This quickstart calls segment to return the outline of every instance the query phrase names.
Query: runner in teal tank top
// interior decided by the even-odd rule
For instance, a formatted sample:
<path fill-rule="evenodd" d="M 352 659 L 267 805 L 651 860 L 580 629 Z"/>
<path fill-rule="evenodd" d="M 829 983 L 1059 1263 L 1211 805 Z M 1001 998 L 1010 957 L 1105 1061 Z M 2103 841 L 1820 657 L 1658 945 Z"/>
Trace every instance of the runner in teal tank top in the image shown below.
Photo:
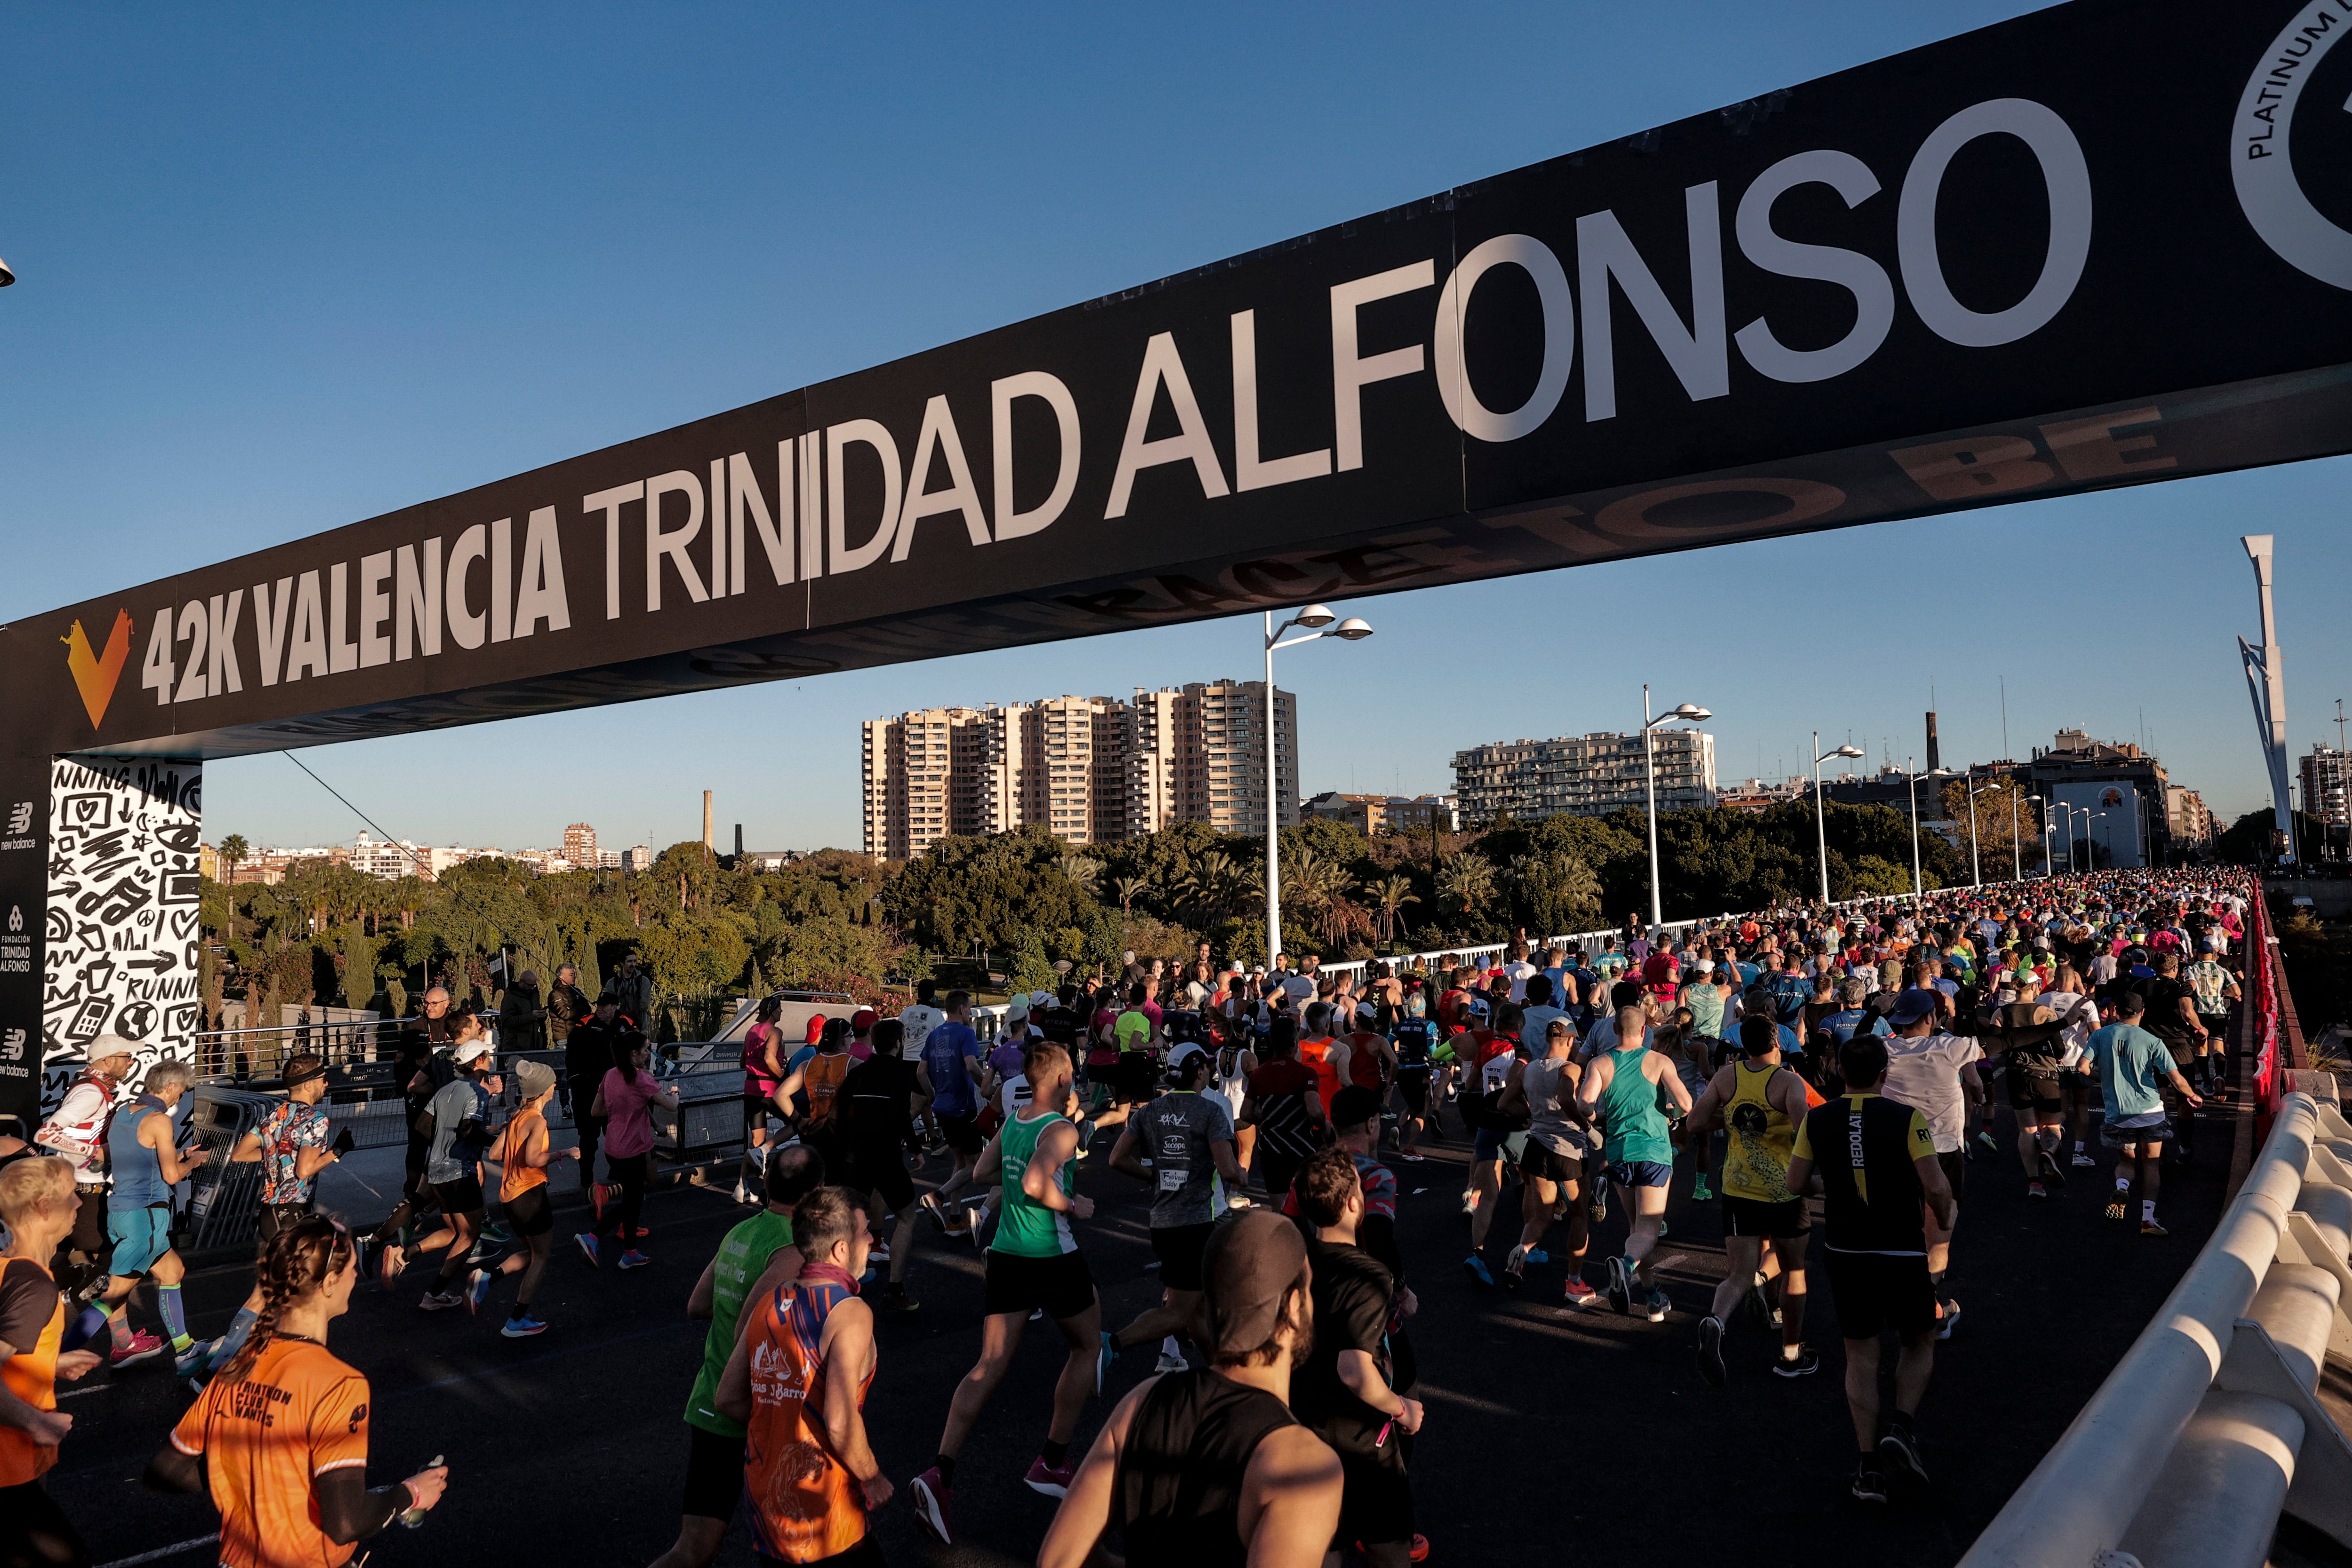
<path fill-rule="evenodd" d="M 1675 1154 L 1660 1096 L 1687 1117 L 1693 1102 L 1671 1058 L 1647 1049 L 1651 1020 L 1644 1005 L 1619 1009 L 1615 1021 L 1619 1040 L 1634 1042 L 1592 1060 L 1580 1082 L 1577 1097 L 1587 1112 L 1604 1119 L 1606 1171 L 1630 1223 L 1625 1253 L 1608 1260 L 1610 1301 L 1620 1313 L 1631 1313 L 1637 1294 L 1650 1322 L 1664 1322 L 1669 1310 L 1668 1297 L 1649 1272 L 1649 1260 L 1660 1237 Z"/>
<path fill-rule="evenodd" d="M 1023 1066 L 1033 1091 L 1031 1102 L 1007 1119 L 973 1169 L 976 1184 L 1002 1183 L 1003 1207 L 985 1262 L 982 1341 L 979 1362 L 956 1386 L 933 1467 L 914 1479 L 908 1487 L 919 1523 L 941 1543 L 953 1543 L 951 1511 L 958 1456 L 978 1417 L 1002 1382 L 1033 1311 L 1051 1319 L 1066 1342 L 1067 1357 L 1055 1384 L 1049 1435 L 1024 1479 L 1031 1490 L 1057 1499 L 1065 1496 L 1078 1465 L 1069 1450 L 1087 1398 L 1099 1392 L 1109 1352 L 1103 1342 L 1099 1298 L 1070 1224 L 1093 1218 L 1093 1202 L 1076 1191 L 1075 1162 L 1078 1149 L 1070 1052 L 1058 1043 L 1039 1039 L 1025 1047 Z"/>

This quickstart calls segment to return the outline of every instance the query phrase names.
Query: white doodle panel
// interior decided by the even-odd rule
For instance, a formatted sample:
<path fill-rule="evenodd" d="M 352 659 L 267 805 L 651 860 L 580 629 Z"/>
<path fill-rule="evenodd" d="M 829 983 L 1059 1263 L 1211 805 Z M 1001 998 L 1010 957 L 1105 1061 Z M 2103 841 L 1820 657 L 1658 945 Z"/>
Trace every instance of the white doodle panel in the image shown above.
<path fill-rule="evenodd" d="M 51 831 L 44 998 L 43 1110 L 52 1110 L 82 1062 L 88 1041 L 104 1031 L 135 1042 L 138 1063 L 126 1083 L 136 1085 L 154 1061 L 192 1058 L 201 1007 L 198 985 L 202 762 L 68 756 L 52 759 Z"/>

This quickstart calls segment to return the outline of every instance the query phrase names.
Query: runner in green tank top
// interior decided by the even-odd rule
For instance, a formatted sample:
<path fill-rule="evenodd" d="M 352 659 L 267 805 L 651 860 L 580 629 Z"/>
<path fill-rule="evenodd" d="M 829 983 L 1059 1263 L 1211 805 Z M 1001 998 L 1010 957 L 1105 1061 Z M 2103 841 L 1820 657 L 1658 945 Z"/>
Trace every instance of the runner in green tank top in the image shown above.
<path fill-rule="evenodd" d="M 1661 1093 L 1685 1116 L 1692 1108 L 1691 1097 L 1670 1057 L 1647 1048 L 1652 1018 L 1646 1002 L 1618 1009 L 1615 1019 L 1618 1040 L 1633 1042 L 1592 1060 L 1578 1085 L 1578 1101 L 1587 1113 L 1602 1118 L 1606 1131 L 1604 1162 L 1630 1226 L 1624 1255 L 1609 1259 L 1609 1298 L 1618 1312 L 1630 1313 L 1638 1292 L 1650 1322 L 1664 1322 L 1670 1305 L 1665 1292 L 1645 1270 L 1661 1232 L 1668 1187 L 1673 1173 L 1674 1148 L 1660 1102 Z"/>
<path fill-rule="evenodd" d="M 1024 1479 L 1032 1490 L 1057 1499 L 1066 1495 L 1076 1467 L 1068 1451 L 1087 1398 L 1100 1391 L 1105 1361 L 1099 1298 L 1068 1222 L 1091 1218 L 1093 1202 L 1076 1191 L 1074 1162 L 1078 1151 L 1071 1057 L 1064 1045 L 1038 1039 L 1024 1049 L 1024 1071 L 1033 1090 L 1032 1101 L 1009 1118 L 978 1159 L 973 1180 L 982 1186 L 1002 1181 L 1003 1206 L 985 1263 L 983 1333 L 980 1360 L 955 1388 L 934 1467 L 913 1479 L 909 1489 L 919 1523 L 942 1543 L 953 1543 L 950 1513 L 958 1456 L 978 1417 L 1001 1383 L 1033 1311 L 1051 1318 L 1066 1341 L 1069 1354 L 1056 1383 L 1049 1436 Z"/>

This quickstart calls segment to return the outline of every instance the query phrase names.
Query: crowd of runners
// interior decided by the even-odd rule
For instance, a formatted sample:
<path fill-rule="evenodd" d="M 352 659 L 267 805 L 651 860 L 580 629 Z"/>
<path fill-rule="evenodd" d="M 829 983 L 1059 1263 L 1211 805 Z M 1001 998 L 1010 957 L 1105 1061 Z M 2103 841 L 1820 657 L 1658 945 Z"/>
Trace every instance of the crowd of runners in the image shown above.
<path fill-rule="evenodd" d="M 745 1154 L 733 1192 L 746 1207 L 682 1302 L 709 1329 L 685 1404 L 687 1479 L 667 1568 L 711 1563 L 739 1512 L 762 1561 L 825 1566 L 880 1562 L 870 1521 L 895 1500 L 940 1542 L 954 1542 L 959 1460 L 984 1408 L 1017 1398 L 1041 1431 L 1024 1484 L 1061 1501 L 1036 1560 L 1077 1568 L 1118 1535 L 1129 1564 L 1404 1564 L 1428 1556 L 1411 1479 L 1423 1425 L 1412 1346 L 1433 1260 L 1401 1255 L 1398 1171 L 1461 1154 L 1466 1286 L 1664 1322 L 1677 1311 L 1662 1275 L 1669 1188 L 1721 1205 L 1726 1272 L 1686 1331 L 1700 1375 L 1811 1377 L 1823 1360 L 1805 1333 L 1811 1272 L 1826 1277 L 1856 1445 L 1852 1494 L 1867 1504 L 1930 1484 L 1916 1420 L 1937 1350 L 1961 1321 L 1955 1258 L 1998 1271 L 1958 1239 L 1969 1181 L 2016 1180 L 2031 1200 L 2106 1176 L 2105 1218 L 2159 1245 L 2164 1168 L 2196 1157 L 2200 1109 L 2230 1097 L 2227 1024 L 2239 998 L 2252 877 L 2225 870 L 2107 873 L 1829 908 L 1796 907 L 1561 946 L 1519 941 L 1480 961 L 1246 969 L 1199 950 L 978 1012 L 970 995 L 925 984 L 896 1019 L 864 1009 L 785 1034 L 778 1004 L 762 1006 L 743 1048 Z M 179 1130 L 189 1070 L 166 1061 L 129 1091 L 130 1043 L 104 1037 L 31 1145 L 0 1138 L 0 1564 L 88 1563 L 79 1533 L 39 1481 L 72 1436 L 56 1384 L 167 1356 L 194 1400 L 156 1450 L 148 1486 L 210 1495 L 225 1564 L 344 1563 L 396 1518 L 416 1524 L 442 1498 L 444 1468 L 368 1488 L 368 1380 L 327 1347 L 358 1283 L 421 1290 L 419 1312 L 489 1311 L 505 1338 L 545 1333 L 532 1301 L 549 1267 L 634 1270 L 653 1262 L 643 1209 L 658 1126 L 678 1105 L 619 985 L 568 1021 L 562 1074 L 536 1058 L 502 1069 L 484 1020 L 429 991 L 394 1063 L 410 1134 L 402 1201 L 372 1232 L 316 1212 L 319 1178 L 350 1146 L 325 1112 L 326 1064 L 308 1054 L 282 1063 L 282 1099 L 225 1157 L 261 1166 L 260 1245 L 247 1300 L 216 1339 L 189 1333 L 172 1237 L 173 1191 L 204 1162 Z M 892 1479 L 868 1440 L 862 1411 L 886 1365 L 884 1321 L 926 1311 L 907 1282 L 919 1249 L 980 1249 L 985 1281 L 976 1360 L 937 1401 L 938 1443 Z M 1122 1323 L 1107 1321 L 1086 1249 L 1095 1208 L 1095 1192 L 1146 1196 L 1160 1300 Z M 1049 1390 L 1003 1388 L 1032 1324 L 1066 1349 Z M 1082 1448 L 1079 1428 L 1127 1355 L 1155 1358 Z M 554 1247 L 556 1182 L 589 1199 L 574 1257 Z M 548 1124 L 563 1096 L 578 1141 L 557 1147 Z M 1891 1401 L 1882 1398 L 1882 1339 L 1895 1340 Z"/>

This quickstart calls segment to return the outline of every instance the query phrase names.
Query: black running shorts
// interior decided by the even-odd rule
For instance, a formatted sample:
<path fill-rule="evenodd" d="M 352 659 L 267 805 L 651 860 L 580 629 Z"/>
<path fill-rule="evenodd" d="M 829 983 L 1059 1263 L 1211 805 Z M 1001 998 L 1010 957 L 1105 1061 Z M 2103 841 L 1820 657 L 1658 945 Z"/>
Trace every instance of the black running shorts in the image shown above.
<path fill-rule="evenodd" d="M 1924 1253 L 1902 1256 L 1827 1250 L 1823 1257 L 1840 1334 L 1847 1340 L 1874 1339 L 1889 1329 L 1908 1339 L 1934 1331 L 1937 1321 L 1937 1303 Z"/>
<path fill-rule="evenodd" d="M 877 1146 L 856 1149 L 851 1158 L 851 1177 L 845 1184 L 862 1198 L 870 1194 L 879 1196 L 889 1213 L 898 1214 L 915 1200 L 915 1183 L 897 1145 Z"/>
<path fill-rule="evenodd" d="M 1726 1236 L 1793 1240 L 1808 1236 L 1811 1227 L 1806 1201 L 1801 1197 L 1777 1203 L 1724 1194 L 1722 1200 L 1723 1230 Z"/>
<path fill-rule="evenodd" d="M 2043 1114 L 2059 1114 L 2063 1109 L 2063 1095 L 2057 1074 L 2027 1072 L 2013 1064 L 2006 1076 L 2008 1103 L 2012 1110 L 2032 1111 Z"/>
<path fill-rule="evenodd" d="M 528 1238 L 551 1234 L 554 1224 L 548 1184 L 541 1183 L 502 1204 L 504 1219 L 514 1236 Z"/>
<path fill-rule="evenodd" d="M 745 1437 L 725 1437 L 689 1424 L 689 1458 L 681 1507 L 683 1515 L 725 1521 L 732 1520 L 744 1486 Z"/>
<path fill-rule="evenodd" d="M 1198 1292 L 1205 1290 L 1204 1261 L 1205 1247 L 1214 1228 L 1213 1222 L 1150 1229 L 1150 1237 L 1153 1253 L 1161 1264 L 1161 1283 L 1168 1290 Z"/>
<path fill-rule="evenodd" d="M 1432 1071 L 1426 1067 L 1404 1067 L 1399 1069 L 1396 1081 L 1397 1087 L 1408 1113 L 1415 1116 L 1424 1115 L 1428 1103 Z"/>
<path fill-rule="evenodd" d="M 432 1183 L 432 1186 L 445 1216 L 478 1216 L 485 1208 L 484 1192 L 479 1178 L 470 1173 L 452 1181 Z"/>
<path fill-rule="evenodd" d="M 940 1113 L 936 1118 L 942 1137 L 950 1148 L 959 1155 L 975 1157 L 984 1146 L 985 1139 L 978 1128 L 975 1117 Z"/>
<path fill-rule="evenodd" d="M 1530 1137 L 1517 1163 L 1517 1168 L 1522 1175 L 1532 1178 L 1559 1183 L 1580 1181 L 1581 1163 L 1579 1158 L 1559 1154 Z"/>
<path fill-rule="evenodd" d="M 1047 1257 L 1029 1257 L 990 1250 L 985 1256 L 984 1315 L 992 1316 L 1043 1311 L 1057 1322 L 1076 1318 L 1097 1302 L 1095 1285 L 1083 1254 L 1076 1251 Z"/>
<path fill-rule="evenodd" d="M 1950 1188 L 1952 1201 L 1957 1205 L 1963 1197 L 1966 1185 L 1967 1159 L 1965 1149 L 1947 1152 L 1938 1152 L 1937 1159 Z"/>

